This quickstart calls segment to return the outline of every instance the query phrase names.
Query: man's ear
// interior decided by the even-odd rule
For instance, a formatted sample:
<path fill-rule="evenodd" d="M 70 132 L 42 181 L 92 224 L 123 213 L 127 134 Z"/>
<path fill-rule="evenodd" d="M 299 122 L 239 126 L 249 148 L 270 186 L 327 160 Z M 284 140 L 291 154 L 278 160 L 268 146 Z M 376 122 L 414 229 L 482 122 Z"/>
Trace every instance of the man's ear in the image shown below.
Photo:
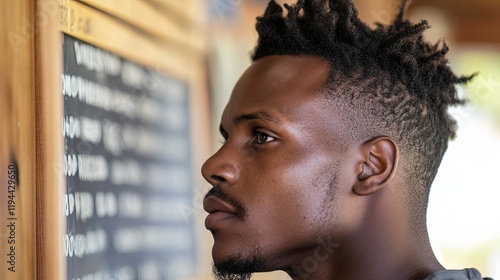
<path fill-rule="evenodd" d="M 356 163 L 357 179 L 353 187 L 354 193 L 363 196 L 372 194 L 385 187 L 393 178 L 396 172 L 399 156 L 398 148 L 394 141 L 387 137 L 383 136 L 381 137 L 377 137 L 362 144 L 360 152 L 362 153 L 362 160 Z"/>

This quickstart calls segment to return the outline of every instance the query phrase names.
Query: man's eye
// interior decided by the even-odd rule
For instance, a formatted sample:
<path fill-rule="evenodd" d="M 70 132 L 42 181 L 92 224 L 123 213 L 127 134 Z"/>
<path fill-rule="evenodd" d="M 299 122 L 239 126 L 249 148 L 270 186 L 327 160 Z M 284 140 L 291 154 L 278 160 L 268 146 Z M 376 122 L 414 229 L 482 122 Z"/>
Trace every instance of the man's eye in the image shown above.
<path fill-rule="evenodd" d="M 257 130 L 256 135 L 255 143 L 260 144 L 262 144 L 276 140 L 275 139 L 275 138 L 263 132 L 258 131 Z"/>

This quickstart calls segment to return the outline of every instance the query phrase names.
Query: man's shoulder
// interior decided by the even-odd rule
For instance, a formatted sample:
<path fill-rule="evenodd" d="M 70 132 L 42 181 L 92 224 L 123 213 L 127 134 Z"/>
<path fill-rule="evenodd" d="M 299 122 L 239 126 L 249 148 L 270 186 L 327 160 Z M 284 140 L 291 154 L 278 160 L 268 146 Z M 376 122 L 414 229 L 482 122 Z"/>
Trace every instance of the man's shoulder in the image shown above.
<path fill-rule="evenodd" d="M 483 278 L 478 270 L 474 268 L 466 268 L 468 269 L 458 270 L 445 270 L 439 271 L 435 273 L 424 279 L 425 280 L 494 280 L 490 278 Z"/>

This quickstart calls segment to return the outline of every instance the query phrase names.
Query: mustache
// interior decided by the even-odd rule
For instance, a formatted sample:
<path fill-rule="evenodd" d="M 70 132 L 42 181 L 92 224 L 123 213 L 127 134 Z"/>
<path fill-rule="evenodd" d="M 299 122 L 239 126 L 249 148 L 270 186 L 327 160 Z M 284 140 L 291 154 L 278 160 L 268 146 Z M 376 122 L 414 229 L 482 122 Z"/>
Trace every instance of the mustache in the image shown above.
<path fill-rule="evenodd" d="M 238 216 L 243 217 L 247 216 L 247 211 L 245 206 L 239 201 L 225 192 L 219 187 L 216 186 L 211 188 L 204 197 L 204 199 L 210 196 L 214 196 L 230 204 L 236 208 L 238 213 Z"/>

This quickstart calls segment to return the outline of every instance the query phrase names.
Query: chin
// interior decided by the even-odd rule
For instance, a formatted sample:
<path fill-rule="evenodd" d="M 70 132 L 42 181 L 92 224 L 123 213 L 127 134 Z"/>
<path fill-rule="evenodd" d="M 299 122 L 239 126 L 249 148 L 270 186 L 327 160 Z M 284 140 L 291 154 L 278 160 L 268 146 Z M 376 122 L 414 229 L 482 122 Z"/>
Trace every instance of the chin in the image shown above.
<path fill-rule="evenodd" d="M 212 254 L 214 266 L 213 268 L 226 273 L 241 274 L 246 274 L 256 272 L 261 272 L 265 271 L 265 264 L 263 256 L 261 255 L 261 251 L 258 247 L 250 248 L 242 248 L 242 244 L 229 244 L 221 242 L 215 242 L 215 243 L 212 249 Z"/>
<path fill-rule="evenodd" d="M 217 265 L 223 263 L 229 259 L 239 251 L 241 252 L 240 248 L 236 248 L 230 244 L 226 244 L 228 243 L 220 240 L 215 240 L 212 249 L 212 256 L 214 264 Z"/>
<path fill-rule="evenodd" d="M 224 235 L 219 233 L 213 235 L 214 243 L 212 249 L 212 257 L 215 265 L 223 263 L 227 261 L 235 256 L 250 256 L 249 252 L 254 251 L 249 247 L 253 247 L 249 244 L 244 242 L 243 240 L 232 237 L 235 235 Z"/>
<path fill-rule="evenodd" d="M 243 255 L 235 255 L 228 258 L 221 262 L 214 262 L 214 273 L 219 276 L 230 276 L 228 275 L 237 276 L 235 275 L 244 276 L 241 278 L 231 278 L 234 279 L 249 279 L 251 274 L 255 272 L 261 272 L 266 271 L 264 268 L 264 262 L 256 256 L 252 258 L 241 256 Z M 228 279 L 223 277 L 218 277 L 218 279 Z"/>

